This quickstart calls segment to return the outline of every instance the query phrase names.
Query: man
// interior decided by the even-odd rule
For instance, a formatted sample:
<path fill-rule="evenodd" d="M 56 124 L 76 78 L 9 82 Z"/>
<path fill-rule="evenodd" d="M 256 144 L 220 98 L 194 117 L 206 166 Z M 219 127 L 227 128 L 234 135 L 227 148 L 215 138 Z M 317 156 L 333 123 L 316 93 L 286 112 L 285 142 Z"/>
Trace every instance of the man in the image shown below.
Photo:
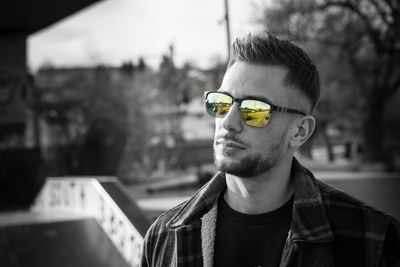
<path fill-rule="evenodd" d="M 161 215 L 151 227 L 146 235 L 141 266 L 359 266 L 398 266 L 400 262 L 400 224 L 394 218 L 368 207 L 349 196 L 319 181 L 294 158 L 295 151 L 310 138 L 315 128 L 315 120 L 312 114 L 318 102 L 320 92 L 319 77 L 315 66 L 304 51 L 290 42 L 267 33 L 263 33 L 238 40 L 233 44 L 227 71 L 219 90 L 205 93 L 206 108 L 208 113 L 215 117 L 214 160 L 219 172 L 189 200 Z"/>

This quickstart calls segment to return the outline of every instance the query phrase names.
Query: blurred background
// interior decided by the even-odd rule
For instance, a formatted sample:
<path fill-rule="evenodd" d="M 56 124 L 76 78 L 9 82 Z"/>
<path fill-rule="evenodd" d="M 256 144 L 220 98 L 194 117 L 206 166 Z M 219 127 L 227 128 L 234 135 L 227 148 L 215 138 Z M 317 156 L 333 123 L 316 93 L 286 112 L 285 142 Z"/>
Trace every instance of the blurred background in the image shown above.
<path fill-rule="evenodd" d="M 3 0 L 0 11 L 0 266 L 138 266 L 143 238 L 150 224 L 160 213 L 187 199 L 215 173 L 212 150 L 214 119 L 206 115 L 203 105 L 203 91 L 218 89 L 225 71 L 230 45 L 235 38 L 264 29 L 289 38 L 306 50 L 319 68 L 322 86 L 321 101 L 316 113 L 317 128 L 312 138 L 297 154 L 298 159 L 314 172 L 316 177 L 393 216 L 400 219 L 400 38 L 400 6 L 397 0 L 202 0 L 104 0 L 39 0 L 35 1 Z"/>
<path fill-rule="evenodd" d="M 398 203 L 400 192 L 399 176 L 400 160 L 400 7 L 397 1 L 383 0 L 313 0 L 215 1 L 153 0 L 59 1 L 41 0 L 34 3 L 6 0 L 0 13 L 0 211 L 24 209 L 30 205 L 47 177 L 72 176 L 116 176 L 134 200 L 162 197 L 187 197 L 214 174 L 212 145 L 214 122 L 203 110 L 203 91 L 218 89 L 222 80 L 231 42 L 236 38 L 263 29 L 288 37 L 306 50 L 319 68 L 322 85 L 322 97 L 316 114 L 318 125 L 312 139 L 298 154 L 300 161 L 315 171 L 318 178 L 326 179 L 336 186 L 393 215 L 400 217 Z M 151 219 L 162 210 L 183 199 L 177 198 L 166 206 L 153 208 Z M 142 207 L 154 205 L 149 202 Z"/>

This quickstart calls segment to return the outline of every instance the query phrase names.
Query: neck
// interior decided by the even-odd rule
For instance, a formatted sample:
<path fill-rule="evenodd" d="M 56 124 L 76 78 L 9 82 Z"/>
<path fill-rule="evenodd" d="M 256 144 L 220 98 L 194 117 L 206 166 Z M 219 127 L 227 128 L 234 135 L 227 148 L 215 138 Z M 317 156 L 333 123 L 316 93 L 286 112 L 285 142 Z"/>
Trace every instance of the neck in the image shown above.
<path fill-rule="evenodd" d="M 268 212 L 276 209 L 280 207 L 289 200 L 293 193 L 293 186 L 290 177 L 292 158 L 278 162 L 273 168 L 272 167 L 269 171 L 253 177 L 248 178 L 244 178 L 228 174 L 226 174 L 227 189 L 224 196 L 225 200 L 231 208 L 240 212 L 248 214 L 258 214 Z"/>

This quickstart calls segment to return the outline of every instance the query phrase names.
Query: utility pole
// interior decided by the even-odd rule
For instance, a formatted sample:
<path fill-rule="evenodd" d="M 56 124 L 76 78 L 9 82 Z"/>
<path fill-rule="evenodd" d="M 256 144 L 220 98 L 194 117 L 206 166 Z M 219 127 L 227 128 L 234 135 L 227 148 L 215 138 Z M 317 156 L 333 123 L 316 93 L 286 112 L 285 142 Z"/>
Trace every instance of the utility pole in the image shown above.
<path fill-rule="evenodd" d="M 224 0 L 225 6 L 225 21 L 226 25 L 227 39 L 227 47 L 228 57 L 229 59 L 230 51 L 231 42 L 230 31 L 230 26 L 229 13 L 229 9 L 228 0 Z"/>
<path fill-rule="evenodd" d="M 174 64 L 174 51 L 175 53 L 174 43 L 171 43 L 169 46 L 169 54 L 170 62 L 173 67 Z"/>

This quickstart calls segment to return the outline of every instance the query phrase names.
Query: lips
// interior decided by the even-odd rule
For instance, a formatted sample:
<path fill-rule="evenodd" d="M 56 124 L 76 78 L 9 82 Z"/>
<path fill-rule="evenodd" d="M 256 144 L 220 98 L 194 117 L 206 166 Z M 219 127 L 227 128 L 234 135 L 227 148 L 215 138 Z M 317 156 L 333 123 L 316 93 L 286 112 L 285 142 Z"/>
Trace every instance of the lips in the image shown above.
<path fill-rule="evenodd" d="M 231 139 L 223 138 L 219 138 L 216 140 L 216 144 L 228 148 L 242 149 L 246 149 L 246 146 L 241 142 L 236 141 Z"/>

